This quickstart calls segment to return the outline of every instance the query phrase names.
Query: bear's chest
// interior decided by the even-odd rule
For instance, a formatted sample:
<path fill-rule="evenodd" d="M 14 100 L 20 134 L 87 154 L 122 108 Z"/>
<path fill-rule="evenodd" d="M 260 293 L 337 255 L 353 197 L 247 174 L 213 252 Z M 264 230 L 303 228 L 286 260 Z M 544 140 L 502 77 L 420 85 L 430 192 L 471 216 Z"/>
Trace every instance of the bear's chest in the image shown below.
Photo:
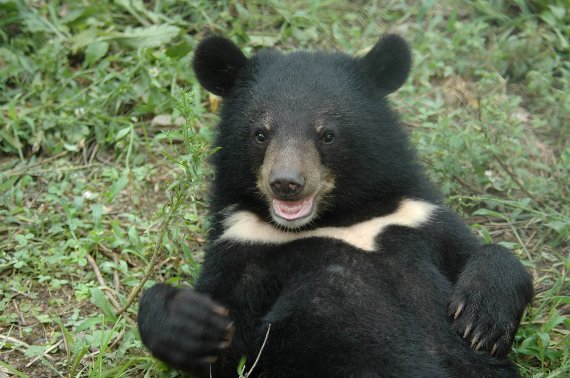
<path fill-rule="evenodd" d="M 266 222 L 253 213 L 246 211 L 236 211 L 227 216 L 224 222 L 224 231 L 217 242 L 224 242 L 235 243 L 243 245 L 271 245 L 275 246 L 289 244 L 297 241 L 315 238 L 332 240 L 346 244 L 363 252 L 371 252 L 378 251 L 379 247 L 377 242 L 380 235 L 392 226 L 401 226 L 411 228 L 419 228 L 428 223 L 438 206 L 428 202 L 415 200 L 403 200 L 397 210 L 389 214 L 371 218 L 345 227 L 323 227 L 309 230 L 293 231 L 281 230 Z"/>

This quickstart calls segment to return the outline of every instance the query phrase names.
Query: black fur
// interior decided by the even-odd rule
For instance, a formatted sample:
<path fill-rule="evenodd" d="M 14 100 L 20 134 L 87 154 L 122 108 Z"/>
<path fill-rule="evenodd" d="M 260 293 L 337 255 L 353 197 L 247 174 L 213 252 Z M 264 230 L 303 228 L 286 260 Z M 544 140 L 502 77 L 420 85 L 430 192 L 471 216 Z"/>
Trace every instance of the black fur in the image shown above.
<path fill-rule="evenodd" d="M 240 70 L 245 64 L 247 60 L 241 51 L 236 45 L 224 38 L 213 36 L 203 41 L 198 47 L 195 53 L 195 58 L 193 62 L 194 71 L 199 81 L 206 89 L 215 94 L 221 96 L 226 96 L 230 94 L 232 90 Z"/>
<path fill-rule="evenodd" d="M 361 63 L 364 69 L 371 80 L 370 82 L 378 88 L 383 95 L 390 93 L 401 87 L 406 80 L 409 74 L 411 66 L 411 56 L 406 42 L 397 35 L 388 35 L 376 44 L 370 52 L 362 59 Z M 385 54 L 387 50 L 391 54 Z"/>
<path fill-rule="evenodd" d="M 208 376 L 210 361 L 213 377 L 234 377 L 240 357 L 246 356 L 250 368 L 262 345 L 269 323 L 272 327 L 254 375 L 273 377 L 502 377 L 519 376 L 515 365 L 506 357 L 523 312 L 533 293 L 529 274 L 508 250 L 496 245 L 481 245 L 457 216 L 440 204 L 439 194 L 426 179 L 393 112 L 383 96 L 399 88 L 408 76 L 411 58 L 407 45 L 399 36 L 386 36 L 363 58 L 353 58 L 343 54 L 297 52 L 286 54 L 267 49 L 246 60 L 234 44 L 219 38 L 204 40 L 195 53 L 194 64 L 199 80 L 209 90 L 225 96 L 216 144 L 222 148 L 212 158 L 217 177 L 211 192 L 212 226 L 206 258 L 195 291 L 159 285 L 147 291 L 140 302 L 139 325 L 142 340 L 154 355 L 173 366 Z M 268 148 L 253 137 L 256 131 L 264 128 L 263 122 L 271 122 L 266 138 L 276 145 L 293 147 L 303 155 L 303 143 L 311 143 L 318 152 L 318 166 L 334 175 L 334 189 L 323 197 L 323 209 L 306 228 L 349 225 L 393 213 L 404 198 L 440 205 L 430 220 L 419 227 L 390 226 L 376 238 L 377 252 L 365 252 L 340 240 L 325 238 L 307 238 L 283 244 L 246 244 L 221 238 L 227 212 L 248 211 L 271 223 L 272 215 L 256 183 Z M 314 132 L 318 123 L 335 136 L 334 143 L 325 145 Z"/>

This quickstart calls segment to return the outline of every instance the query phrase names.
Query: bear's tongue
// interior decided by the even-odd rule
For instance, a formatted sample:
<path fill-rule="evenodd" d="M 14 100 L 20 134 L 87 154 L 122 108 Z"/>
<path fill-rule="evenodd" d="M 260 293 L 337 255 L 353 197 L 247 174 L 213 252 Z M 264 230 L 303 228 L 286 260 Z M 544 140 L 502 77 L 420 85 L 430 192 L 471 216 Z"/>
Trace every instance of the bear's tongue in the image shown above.
<path fill-rule="evenodd" d="M 313 205 L 313 196 L 306 199 L 299 201 L 283 201 L 275 199 L 274 198 L 272 202 L 275 213 L 281 217 L 288 220 L 293 220 L 301 218 L 307 215 L 311 212 Z"/>

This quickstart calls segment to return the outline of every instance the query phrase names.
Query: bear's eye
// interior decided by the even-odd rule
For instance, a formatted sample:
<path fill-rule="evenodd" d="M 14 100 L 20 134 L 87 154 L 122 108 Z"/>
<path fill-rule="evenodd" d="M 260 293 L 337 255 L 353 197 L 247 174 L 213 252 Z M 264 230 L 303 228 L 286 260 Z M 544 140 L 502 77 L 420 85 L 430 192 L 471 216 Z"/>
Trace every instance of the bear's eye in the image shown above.
<path fill-rule="evenodd" d="M 327 132 L 322 136 L 321 141 L 325 144 L 332 144 L 334 141 L 335 137 L 333 133 L 331 132 Z"/>
<path fill-rule="evenodd" d="M 255 141 L 261 144 L 265 143 L 265 142 L 267 138 L 264 132 L 260 130 L 257 130 L 254 135 Z"/>

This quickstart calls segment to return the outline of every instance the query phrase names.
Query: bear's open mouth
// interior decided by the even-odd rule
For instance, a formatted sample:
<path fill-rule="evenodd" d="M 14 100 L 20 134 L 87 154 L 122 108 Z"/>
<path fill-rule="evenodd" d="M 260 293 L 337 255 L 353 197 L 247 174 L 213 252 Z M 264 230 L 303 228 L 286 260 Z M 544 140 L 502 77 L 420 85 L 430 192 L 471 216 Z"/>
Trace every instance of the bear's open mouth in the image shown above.
<path fill-rule="evenodd" d="M 311 196 L 305 199 L 297 201 L 286 201 L 280 200 L 273 198 L 272 202 L 274 213 L 278 216 L 289 221 L 297 220 L 309 216 L 313 212 L 314 202 L 314 196 Z"/>

